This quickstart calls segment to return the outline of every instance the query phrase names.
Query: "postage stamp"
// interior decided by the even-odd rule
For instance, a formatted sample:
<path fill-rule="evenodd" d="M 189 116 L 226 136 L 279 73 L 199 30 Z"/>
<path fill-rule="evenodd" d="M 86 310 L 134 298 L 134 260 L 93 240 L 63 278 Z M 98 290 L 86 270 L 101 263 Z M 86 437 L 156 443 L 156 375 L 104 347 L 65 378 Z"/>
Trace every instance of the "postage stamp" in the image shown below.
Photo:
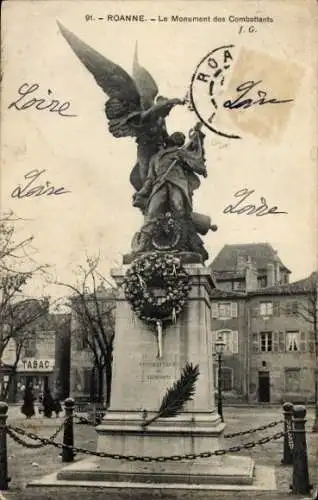
<path fill-rule="evenodd" d="M 239 139 L 245 134 L 250 134 L 263 139 L 276 140 L 280 138 L 288 122 L 300 83 L 302 72 L 301 67 L 293 62 L 279 59 L 267 54 L 243 47 L 239 49 L 233 45 L 226 45 L 217 48 L 208 53 L 197 66 L 192 76 L 190 94 L 191 104 L 199 119 L 213 132 L 221 136 L 232 139 Z"/>

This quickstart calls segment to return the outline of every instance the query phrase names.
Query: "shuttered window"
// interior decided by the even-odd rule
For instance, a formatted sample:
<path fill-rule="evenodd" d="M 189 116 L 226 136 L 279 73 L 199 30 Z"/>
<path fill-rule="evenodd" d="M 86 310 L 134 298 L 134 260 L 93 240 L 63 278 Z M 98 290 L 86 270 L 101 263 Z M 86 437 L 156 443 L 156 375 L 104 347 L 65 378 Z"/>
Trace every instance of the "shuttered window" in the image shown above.
<path fill-rule="evenodd" d="M 260 305 L 258 304 L 254 304 L 256 305 L 253 305 L 251 309 L 251 313 L 252 317 L 258 317 L 260 313 Z"/>
<path fill-rule="evenodd" d="M 232 318 L 236 318 L 238 315 L 238 304 L 234 302 L 232 302 L 231 305 L 231 316 Z"/>
<path fill-rule="evenodd" d="M 228 330 L 220 330 L 216 331 L 212 331 L 212 353 L 215 353 L 215 343 L 218 338 L 218 337 L 221 333 L 224 343 L 225 342 L 224 352 L 225 356 L 227 354 L 238 354 L 238 331 Z"/>
<path fill-rule="evenodd" d="M 281 352 L 285 352 L 285 344 L 286 346 L 285 339 L 285 332 L 280 331 L 279 334 L 279 351 Z"/>
<path fill-rule="evenodd" d="M 211 309 L 211 315 L 213 319 L 225 319 L 236 318 L 238 315 L 238 304 L 235 302 L 219 302 L 221 303 L 212 302 Z"/>
<path fill-rule="evenodd" d="M 278 301 L 274 301 L 273 306 L 273 312 L 274 316 L 280 316 L 280 302 Z"/>
<path fill-rule="evenodd" d="M 307 336 L 306 332 L 301 331 L 299 334 L 299 348 L 300 352 L 306 352 L 307 350 Z"/>
<path fill-rule="evenodd" d="M 259 337 L 258 333 L 252 333 L 252 352 L 255 353 L 259 352 Z"/>
<path fill-rule="evenodd" d="M 233 354 L 238 354 L 238 331 L 232 331 L 233 339 Z"/>

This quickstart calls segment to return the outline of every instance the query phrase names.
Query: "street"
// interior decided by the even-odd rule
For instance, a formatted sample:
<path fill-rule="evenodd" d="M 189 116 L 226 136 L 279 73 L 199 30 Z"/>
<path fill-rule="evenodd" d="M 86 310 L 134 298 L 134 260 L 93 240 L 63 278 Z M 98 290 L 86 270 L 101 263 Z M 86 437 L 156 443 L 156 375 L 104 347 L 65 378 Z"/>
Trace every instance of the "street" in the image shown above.
<path fill-rule="evenodd" d="M 105 498 L 106 490 L 95 488 L 50 488 L 26 487 L 27 483 L 59 469 L 62 465 L 58 449 L 47 446 L 37 449 L 25 448 L 8 438 L 9 474 L 11 478 L 10 488 L 8 492 L 3 492 L 4 499 L 13 500 L 25 500 L 38 499 L 49 500 L 59 498 L 81 498 L 98 500 Z M 238 455 L 246 455 L 252 457 L 258 465 L 267 465 L 275 467 L 277 491 L 227 491 L 189 491 L 154 490 L 149 492 L 133 489 L 119 490 L 115 489 L 107 490 L 107 497 L 116 500 L 123 498 L 136 499 L 142 496 L 144 500 L 155 498 L 183 500 L 212 498 L 216 500 L 240 498 L 256 498 L 270 500 L 290 498 L 289 487 L 292 475 L 292 467 L 280 466 L 284 442 L 280 439 L 246 450 L 239 451 Z M 259 408 L 255 407 L 224 407 L 224 415 L 226 424 L 225 435 L 261 426 L 282 419 L 282 412 L 280 407 Z M 21 415 L 19 406 L 9 408 L 8 423 L 21 427 L 44 437 L 51 436 L 64 419 L 58 418 L 47 419 L 37 416 L 28 421 Z M 75 429 L 75 445 L 91 450 L 96 450 L 96 432 L 92 426 L 76 424 Z M 235 445 L 239 445 L 272 435 L 282 430 L 282 425 L 280 424 L 272 428 L 259 432 L 222 440 L 221 447 L 226 448 Z M 318 477 L 315 463 L 317 463 L 318 440 L 316 435 L 307 433 L 307 441 L 311 481 L 316 485 Z M 311 430 L 313 419 L 313 409 L 308 412 L 307 432 Z M 164 449 L 162 454 L 169 455 L 169 450 Z M 60 442 L 62 438 L 61 433 L 56 440 Z"/>

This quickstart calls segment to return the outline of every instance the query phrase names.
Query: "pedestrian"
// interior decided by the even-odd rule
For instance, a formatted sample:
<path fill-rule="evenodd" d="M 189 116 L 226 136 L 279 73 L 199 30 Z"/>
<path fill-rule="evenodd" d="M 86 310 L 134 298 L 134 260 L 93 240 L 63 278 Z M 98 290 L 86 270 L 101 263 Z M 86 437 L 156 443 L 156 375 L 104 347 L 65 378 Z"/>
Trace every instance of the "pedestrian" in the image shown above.
<path fill-rule="evenodd" d="M 60 400 L 58 395 L 56 395 L 54 399 L 54 411 L 56 415 L 56 419 L 57 418 L 59 417 L 59 413 L 62 412 L 62 408 Z"/>
<path fill-rule="evenodd" d="M 38 411 L 40 415 L 43 413 L 43 408 L 44 410 L 43 405 L 43 392 L 40 392 L 38 398 L 39 404 Z"/>
<path fill-rule="evenodd" d="M 35 397 L 33 393 L 33 391 L 32 384 L 28 384 L 25 389 L 24 394 L 23 400 L 23 404 L 21 408 L 21 411 L 26 417 L 28 419 L 35 415 L 34 402 L 36 398 Z"/>
<path fill-rule="evenodd" d="M 50 389 L 47 387 L 45 387 L 43 397 L 43 413 L 45 417 L 50 418 L 51 418 L 52 414 L 55 409 L 55 406 L 53 397 L 52 397 Z"/>

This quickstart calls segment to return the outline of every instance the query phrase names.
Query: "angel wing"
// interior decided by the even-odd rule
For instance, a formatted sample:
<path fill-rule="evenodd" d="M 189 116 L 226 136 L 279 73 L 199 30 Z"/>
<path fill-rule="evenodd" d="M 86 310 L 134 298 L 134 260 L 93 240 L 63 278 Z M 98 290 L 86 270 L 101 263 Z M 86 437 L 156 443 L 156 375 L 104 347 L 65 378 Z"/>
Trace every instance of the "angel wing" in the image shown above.
<path fill-rule="evenodd" d="M 138 55 L 138 47 L 136 42 L 134 58 L 133 67 L 133 78 L 141 98 L 141 102 L 143 109 L 148 109 L 153 105 L 155 98 L 158 93 L 158 87 L 155 81 L 148 71 L 143 67 L 139 64 Z"/>
<path fill-rule="evenodd" d="M 141 97 L 135 82 L 125 70 L 102 55 L 83 41 L 57 21 L 60 31 L 78 58 L 93 76 L 98 84 L 109 98 L 105 106 L 106 115 L 109 121 L 109 131 L 116 137 L 134 136 L 136 133 L 134 129 L 128 121 L 135 116 L 137 117 L 142 110 L 142 106 Z"/>

